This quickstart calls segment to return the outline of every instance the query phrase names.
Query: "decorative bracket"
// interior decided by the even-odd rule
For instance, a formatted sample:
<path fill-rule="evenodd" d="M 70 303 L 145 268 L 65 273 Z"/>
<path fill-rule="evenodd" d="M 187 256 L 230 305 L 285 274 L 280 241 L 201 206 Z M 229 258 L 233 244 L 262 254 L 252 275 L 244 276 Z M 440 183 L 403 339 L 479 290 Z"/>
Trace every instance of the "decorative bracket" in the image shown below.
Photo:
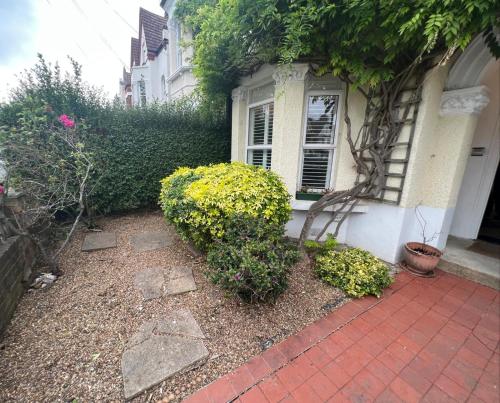
<path fill-rule="evenodd" d="M 488 88 L 485 86 L 476 86 L 478 87 L 473 87 L 455 90 L 444 91 L 441 98 L 440 116 L 444 116 L 464 114 L 478 114 L 486 107 L 489 102 Z"/>
<path fill-rule="evenodd" d="M 275 71 L 272 76 L 276 83 L 276 85 L 283 85 L 287 81 L 304 81 L 307 74 L 309 70 L 309 64 L 294 64 L 292 65 L 287 65 L 279 67 Z"/>
<path fill-rule="evenodd" d="M 247 101 L 248 92 L 248 89 L 245 87 L 238 87 L 232 91 L 232 98 L 233 102 Z"/>

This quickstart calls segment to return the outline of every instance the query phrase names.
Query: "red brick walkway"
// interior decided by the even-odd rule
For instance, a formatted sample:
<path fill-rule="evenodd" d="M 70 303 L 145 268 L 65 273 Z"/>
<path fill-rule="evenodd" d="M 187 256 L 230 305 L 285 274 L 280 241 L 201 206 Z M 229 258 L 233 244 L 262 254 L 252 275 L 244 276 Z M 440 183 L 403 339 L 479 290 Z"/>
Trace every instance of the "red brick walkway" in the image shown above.
<path fill-rule="evenodd" d="M 251 360 L 233 372 L 217 380 L 188 398 L 188 402 L 295 402 L 350 401 L 411 402 L 415 401 L 436 402 L 460 401 L 483 402 L 499 402 L 500 356 L 499 340 L 500 326 L 500 293 L 489 288 L 440 271 L 434 279 L 416 278 L 402 272 L 380 300 L 371 297 L 350 302 Z"/>

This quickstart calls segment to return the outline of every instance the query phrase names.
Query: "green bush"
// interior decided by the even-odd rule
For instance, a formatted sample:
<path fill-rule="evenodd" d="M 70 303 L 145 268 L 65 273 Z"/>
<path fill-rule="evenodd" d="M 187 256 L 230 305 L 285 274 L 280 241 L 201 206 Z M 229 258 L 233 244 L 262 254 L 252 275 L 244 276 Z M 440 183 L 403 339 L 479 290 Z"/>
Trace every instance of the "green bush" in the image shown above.
<path fill-rule="evenodd" d="M 233 221 L 222 239 L 216 241 L 208 253 L 207 259 L 209 267 L 208 276 L 214 283 L 219 285 L 231 294 L 236 295 L 248 302 L 273 300 L 286 289 L 289 269 L 300 257 L 296 247 L 283 238 L 283 227 L 276 227 L 266 230 L 266 224 L 263 219 L 246 219 L 238 218 Z"/>
<path fill-rule="evenodd" d="M 262 218 L 261 224 L 264 230 L 273 231 L 273 228 L 282 228 L 290 218 L 291 208 L 289 202 L 290 197 L 284 185 L 276 174 L 259 167 L 252 166 L 240 163 L 209 165 L 194 169 L 180 168 L 171 175 L 162 180 L 162 188 L 160 196 L 160 204 L 168 221 L 174 225 L 183 238 L 193 241 L 196 246 L 203 250 L 208 250 L 209 246 L 218 239 L 222 239 L 235 218 L 250 219 Z"/>
<path fill-rule="evenodd" d="M 248 302 L 273 300 L 286 288 L 289 268 L 299 257 L 297 249 L 284 239 L 284 227 L 290 216 L 291 209 L 287 190 L 277 175 L 262 168 L 239 163 L 232 163 L 198 167 L 197 169 L 180 168 L 162 181 L 160 204 L 167 220 L 172 223 L 183 238 L 193 241 L 199 248 L 208 252 L 207 259 L 209 268 L 207 272 L 208 277 L 231 294 L 236 295 Z"/>
<path fill-rule="evenodd" d="M 86 203 L 99 213 L 115 212 L 155 205 L 160 191 L 160 180 L 180 166 L 196 166 L 228 161 L 230 156 L 230 130 L 223 107 L 188 99 L 162 105 L 154 104 L 147 107 L 126 109 L 119 102 L 109 103 L 98 90 L 81 81 L 81 67 L 74 61 L 72 74 L 62 75 L 58 67 L 50 65 L 40 56 L 39 61 L 19 83 L 12 93 L 8 103 L 0 104 L 0 124 L 10 136 L 7 141 L 16 140 L 10 133 L 16 133 L 22 126 L 21 118 L 29 117 L 34 129 L 26 133 L 33 138 L 27 140 L 37 143 L 46 125 L 45 121 L 53 115 L 67 114 L 79 122 L 85 121 L 86 135 L 80 139 L 87 152 L 93 155 L 95 169 L 91 176 L 92 191 Z M 11 167 L 18 162 L 3 155 L 2 159 Z"/>
<path fill-rule="evenodd" d="M 101 128 L 89 141 L 99 160 L 101 171 L 92 199 L 93 205 L 102 212 L 127 210 L 156 204 L 160 190 L 160 180 L 173 172 L 180 166 L 188 166 L 192 167 L 230 160 L 230 131 L 222 114 L 210 116 L 189 102 L 182 102 L 162 105 L 153 105 L 149 107 L 129 109 L 113 108 L 106 112 L 99 124 Z"/>
<path fill-rule="evenodd" d="M 358 248 L 353 248 L 340 251 L 331 250 L 317 256 L 316 259 L 315 271 L 322 280 L 330 284 L 343 290 L 347 295 L 358 298 L 370 294 L 374 295 L 378 297 L 382 294 L 383 289 L 389 286 L 393 280 L 389 275 L 387 266 L 381 261 L 370 253 Z"/>
<path fill-rule="evenodd" d="M 304 246 L 308 254 L 312 256 L 316 256 L 318 254 L 323 254 L 331 250 L 335 249 L 338 243 L 335 237 L 331 234 L 327 234 L 326 240 L 324 242 L 320 242 L 312 240 L 307 240 L 304 242 Z"/>

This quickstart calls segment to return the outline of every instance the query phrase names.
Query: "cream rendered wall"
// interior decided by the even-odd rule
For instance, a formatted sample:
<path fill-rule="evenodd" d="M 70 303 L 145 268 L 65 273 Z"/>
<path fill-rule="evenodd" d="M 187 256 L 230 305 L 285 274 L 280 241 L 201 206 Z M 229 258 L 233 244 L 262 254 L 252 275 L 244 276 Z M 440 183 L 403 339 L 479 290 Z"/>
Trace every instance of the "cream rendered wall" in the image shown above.
<path fill-rule="evenodd" d="M 151 96 L 152 92 L 151 73 L 150 65 L 147 63 L 142 66 L 133 66 L 131 70 L 132 97 L 134 107 L 140 104 L 139 84 L 137 83 L 143 79 L 145 83 L 147 103 L 152 100 Z"/>
<path fill-rule="evenodd" d="M 287 187 L 290 194 L 295 195 L 297 188 L 297 180 L 299 168 L 304 109 L 305 77 L 308 70 L 308 65 L 293 65 L 293 72 L 286 69 L 278 69 L 273 74 L 276 84 L 275 88 L 273 134 L 273 142 L 271 166 L 274 171 L 281 175 Z"/>
<path fill-rule="evenodd" d="M 427 236 L 439 233 L 432 243 L 440 248 L 444 247 L 453 216 L 453 211 L 477 120 L 473 113 L 441 116 L 443 90 L 448 71 L 446 67 L 438 67 L 429 72 L 425 79 L 403 193 L 400 205 L 392 205 L 375 202 L 366 202 L 359 206 L 345 222 L 338 237 L 341 242 L 367 249 L 387 261 L 397 262 L 403 244 L 411 240 L 420 240 L 420 227 L 414 211 L 415 206 L 421 204 L 421 211 L 428 222 Z M 247 140 L 248 112 L 247 95 L 248 91 L 271 80 L 275 81 L 272 170 L 282 177 L 292 197 L 293 219 L 286 225 L 289 236 L 298 236 L 308 208 L 312 202 L 294 200 L 300 170 L 301 142 L 303 128 L 305 97 L 308 90 L 314 87 L 313 81 L 307 73 L 307 65 L 297 64 L 290 69 L 265 66 L 254 75 L 243 79 L 240 86 L 233 93 L 232 160 L 245 161 L 245 149 Z M 356 179 L 355 165 L 346 138 L 346 126 L 341 114 L 341 124 L 334 163 L 333 178 L 334 189 L 341 190 L 349 188 Z M 359 91 L 351 91 L 349 98 L 349 113 L 352 124 L 352 129 L 354 136 L 363 123 L 366 101 Z M 315 223 L 311 231 L 312 237 L 319 232 L 328 216 L 326 212 Z M 333 232 L 334 223 L 328 232 Z"/>
<path fill-rule="evenodd" d="M 337 155 L 335 160 L 334 181 L 334 186 L 336 190 L 345 190 L 350 188 L 355 182 L 357 176 L 355 163 L 351 153 L 349 145 L 346 138 L 347 134 L 347 127 L 343 115 L 338 117 L 341 123 L 340 134 L 337 144 Z M 364 122 L 364 117 L 366 105 L 366 100 L 360 91 L 350 89 L 348 96 L 348 104 L 349 114 L 353 136 L 358 132 Z"/>

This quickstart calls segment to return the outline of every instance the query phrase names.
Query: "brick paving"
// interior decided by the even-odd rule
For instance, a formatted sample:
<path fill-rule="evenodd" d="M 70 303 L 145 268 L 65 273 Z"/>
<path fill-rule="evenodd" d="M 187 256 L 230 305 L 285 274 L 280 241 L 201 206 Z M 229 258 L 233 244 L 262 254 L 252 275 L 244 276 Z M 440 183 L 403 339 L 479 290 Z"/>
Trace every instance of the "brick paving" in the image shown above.
<path fill-rule="evenodd" d="M 339 402 L 343 401 L 410 402 L 499 402 L 500 358 L 500 293 L 492 289 L 441 271 L 432 279 L 416 278 L 404 272 L 397 275 L 395 283 L 386 291 L 381 299 L 370 297 L 352 301 L 252 359 L 241 367 L 210 384 L 189 397 L 186 402 L 223 402 L 234 401 L 239 403 L 262 402 Z"/>

